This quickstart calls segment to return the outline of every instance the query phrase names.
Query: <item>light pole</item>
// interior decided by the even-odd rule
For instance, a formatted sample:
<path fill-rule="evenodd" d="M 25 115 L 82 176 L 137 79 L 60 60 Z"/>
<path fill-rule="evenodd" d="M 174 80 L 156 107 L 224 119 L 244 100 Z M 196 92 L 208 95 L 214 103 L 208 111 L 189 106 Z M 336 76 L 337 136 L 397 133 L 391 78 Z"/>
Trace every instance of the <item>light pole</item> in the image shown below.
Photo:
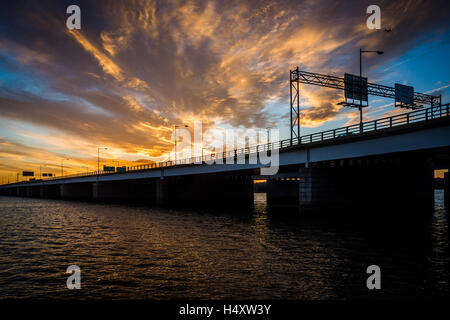
<path fill-rule="evenodd" d="M 175 164 L 177 160 L 177 128 L 184 127 L 186 128 L 190 126 L 187 125 L 176 125 L 174 126 L 175 134 Z"/>
<path fill-rule="evenodd" d="M 115 172 L 118 172 L 119 164 L 120 164 L 119 160 L 114 160 L 111 162 L 116 163 L 117 163 L 115 170 Z"/>
<path fill-rule="evenodd" d="M 40 165 L 40 176 L 39 174 L 40 178 L 41 180 L 42 178 L 42 167 L 44 167 L 44 168 L 48 166 L 46 165 Z"/>
<path fill-rule="evenodd" d="M 99 156 L 101 148 L 103 150 L 107 150 L 107 147 L 98 147 L 98 161 L 97 174 L 99 174 Z"/>
<path fill-rule="evenodd" d="M 40 165 L 40 173 L 39 176 L 41 180 L 42 178 L 42 165 Z M 46 165 L 43 166 L 46 167 Z"/>
<path fill-rule="evenodd" d="M 68 158 L 65 158 L 61 159 L 61 176 L 63 176 L 63 161 L 66 160 L 71 160 Z"/>
<path fill-rule="evenodd" d="M 381 55 L 385 52 L 384 51 L 376 50 L 362 50 L 362 48 L 360 48 L 360 76 L 362 79 L 362 54 L 365 53 L 378 53 L 376 54 Z M 360 132 L 362 132 L 363 128 L 362 108 L 362 91 L 359 93 L 361 94 L 360 99 L 360 104 L 359 108 L 360 116 Z M 361 87 L 360 89 L 362 89 Z"/>

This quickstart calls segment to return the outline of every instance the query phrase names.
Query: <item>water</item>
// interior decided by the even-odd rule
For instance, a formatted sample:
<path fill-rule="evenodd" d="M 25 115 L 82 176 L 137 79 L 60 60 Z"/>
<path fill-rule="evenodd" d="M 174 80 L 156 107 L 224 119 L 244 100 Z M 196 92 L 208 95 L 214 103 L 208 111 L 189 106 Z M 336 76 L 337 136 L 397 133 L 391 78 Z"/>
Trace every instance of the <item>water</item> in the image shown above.
<path fill-rule="evenodd" d="M 218 299 L 335 299 L 366 298 L 409 298 L 441 296 L 448 294 L 449 272 L 448 217 L 443 205 L 443 192 L 437 189 L 435 211 L 428 213 L 396 213 L 367 217 L 361 212 L 360 216 L 346 217 L 337 212 L 326 215 L 294 215 L 281 212 L 268 213 L 265 206 L 265 194 L 257 194 L 254 212 L 245 214 L 226 212 L 187 211 L 23 198 L 0 197 L 0 298 L 161 299 L 183 298 Z M 369 291 L 366 286 L 366 267 L 372 264 L 380 265 L 382 290 Z M 81 268 L 81 290 L 67 290 L 65 269 L 73 263 Z M 393 219 L 396 214 L 401 218 Z"/>

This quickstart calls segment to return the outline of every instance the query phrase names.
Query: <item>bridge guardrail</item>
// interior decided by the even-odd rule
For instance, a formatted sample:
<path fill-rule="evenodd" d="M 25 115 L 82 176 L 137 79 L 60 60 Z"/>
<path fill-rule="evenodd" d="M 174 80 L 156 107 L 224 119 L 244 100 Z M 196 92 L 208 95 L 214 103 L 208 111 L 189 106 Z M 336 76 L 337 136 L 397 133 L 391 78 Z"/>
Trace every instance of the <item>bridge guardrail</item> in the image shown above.
<path fill-rule="evenodd" d="M 361 127 L 359 123 L 343 127 L 310 134 L 296 138 L 277 141 L 224 152 L 219 155 L 216 154 L 204 155 L 200 157 L 193 157 L 189 158 L 150 164 L 126 167 L 126 172 L 133 172 L 173 166 L 195 164 L 201 160 L 201 163 L 214 160 L 230 158 L 257 152 L 264 152 L 270 150 L 287 148 L 301 144 L 304 145 L 316 142 L 338 139 L 351 135 L 355 135 L 414 123 L 426 121 L 433 119 L 445 117 L 449 117 L 450 113 L 450 103 L 430 107 L 406 113 L 364 122 Z M 120 174 L 124 172 L 95 171 L 91 172 L 41 179 L 43 181 L 90 176 Z M 20 183 L 28 183 L 26 181 Z"/>

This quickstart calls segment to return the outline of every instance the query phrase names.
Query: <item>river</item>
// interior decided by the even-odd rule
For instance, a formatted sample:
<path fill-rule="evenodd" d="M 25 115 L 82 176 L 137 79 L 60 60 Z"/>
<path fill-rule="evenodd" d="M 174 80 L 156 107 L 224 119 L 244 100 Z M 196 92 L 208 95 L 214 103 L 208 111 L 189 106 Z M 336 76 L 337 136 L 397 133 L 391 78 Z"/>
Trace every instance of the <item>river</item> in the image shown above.
<path fill-rule="evenodd" d="M 181 210 L 26 198 L 0 197 L 0 298 L 127 299 L 286 299 L 427 298 L 448 295 L 449 269 L 448 214 L 444 208 L 442 190 L 436 190 L 434 211 L 427 213 L 393 213 L 366 216 L 363 208 L 359 215 L 349 217 L 338 212 L 305 215 L 268 211 L 265 204 L 265 194 L 255 194 L 255 207 L 252 212 L 240 213 L 217 210 Z M 381 290 L 368 290 L 366 286 L 366 267 L 375 264 L 381 268 Z M 81 268 L 81 290 L 66 289 L 66 268 L 75 264 Z"/>

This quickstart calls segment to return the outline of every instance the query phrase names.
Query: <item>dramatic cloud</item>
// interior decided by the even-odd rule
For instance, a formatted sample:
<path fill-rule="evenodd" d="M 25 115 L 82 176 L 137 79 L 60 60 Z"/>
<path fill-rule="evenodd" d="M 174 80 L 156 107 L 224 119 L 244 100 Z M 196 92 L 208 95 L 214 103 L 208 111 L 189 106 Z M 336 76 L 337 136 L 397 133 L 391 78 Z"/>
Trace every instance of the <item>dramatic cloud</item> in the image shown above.
<path fill-rule="evenodd" d="M 112 150 L 111 157 L 132 160 L 159 155 L 172 147 L 171 132 L 174 125 L 202 119 L 205 128 L 220 125 L 263 128 L 287 126 L 288 109 L 279 107 L 288 105 L 288 71 L 296 66 L 309 71 L 342 75 L 344 70 L 357 73 L 358 47 L 387 48 L 383 61 L 390 61 L 428 37 L 438 37 L 448 31 L 446 1 L 379 1 L 384 26 L 394 29 L 391 33 L 366 28 L 366 9 L 370 1 L 330 1 L 318 0 L 296 1 L 175 1 L 77 1 L 82 15 L 81 30 L 68 30 L 65 23 L 68 16 L 65 12 L 71 1 L 16 1 L 0 5 L 0 119 L 20 122 L 73 139 L 75 145 L 83 145 L 83 152 L 74 148 L 65 151 L 81 162 L 89 162 L 97 146 L 106 145 Z M 336 106 L 343 97 L 336 91 L 302 87 L 302 102 L 305 124 L 313 126 L 346 114 Z M 49 147 L 42 143 L 38 148 L 49 148 L 47 156 L 53 160 L 59 156 L 55 146 Z M 20 133 L 0 131 L 8 137 L 3 143 L 23 138 Z M 381 61 L 368 56 L 365 62 L 365 73 Z M 2 149 L 2 160 L 13 162 L 19 159 Z M 17 146 L 17 154 L 27 146 Z M 40 138 L 50 139 L 48 135 Z"/>

